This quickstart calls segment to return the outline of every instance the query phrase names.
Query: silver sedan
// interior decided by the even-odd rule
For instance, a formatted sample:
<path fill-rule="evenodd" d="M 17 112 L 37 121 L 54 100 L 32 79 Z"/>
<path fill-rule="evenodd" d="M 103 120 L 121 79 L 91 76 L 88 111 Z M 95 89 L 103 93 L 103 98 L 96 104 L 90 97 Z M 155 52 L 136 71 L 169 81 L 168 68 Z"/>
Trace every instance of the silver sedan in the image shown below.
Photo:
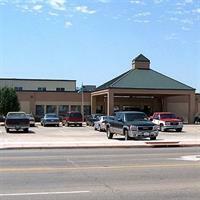
<path fill-rule="evenodd" d="M 97 121 L 94 122 L 94 130 L 97 130 L 101 132 L 101 131 L 105 131 L 106 129 L 106 122 L 107 116 L 99 116 Z"/>

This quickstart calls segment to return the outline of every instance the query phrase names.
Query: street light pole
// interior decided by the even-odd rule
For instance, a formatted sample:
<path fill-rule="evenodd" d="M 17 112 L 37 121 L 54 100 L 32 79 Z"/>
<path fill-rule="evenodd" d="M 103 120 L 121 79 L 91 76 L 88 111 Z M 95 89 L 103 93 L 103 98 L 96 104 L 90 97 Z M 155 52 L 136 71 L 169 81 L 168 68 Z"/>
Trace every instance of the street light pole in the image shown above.
<path fill-rule="evenodd" d="M 82 93 L 81 97 L 82 95 L 81 106 L 82 116 L 82 120 L 84 123 L 84 87 L 82 82 L 81 95 Z"/>

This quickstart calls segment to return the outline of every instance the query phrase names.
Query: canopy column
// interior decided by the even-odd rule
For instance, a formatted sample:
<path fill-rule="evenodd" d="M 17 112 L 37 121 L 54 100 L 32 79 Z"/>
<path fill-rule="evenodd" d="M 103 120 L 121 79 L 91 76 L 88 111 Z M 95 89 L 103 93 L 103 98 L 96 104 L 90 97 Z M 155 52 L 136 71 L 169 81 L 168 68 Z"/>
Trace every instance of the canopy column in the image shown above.
<path fill-rule="evenodd" d="M 111 91 L 109 91 L 107 95 L 107 115 L 113 115 L 114 111 L 114 93 Z"/>

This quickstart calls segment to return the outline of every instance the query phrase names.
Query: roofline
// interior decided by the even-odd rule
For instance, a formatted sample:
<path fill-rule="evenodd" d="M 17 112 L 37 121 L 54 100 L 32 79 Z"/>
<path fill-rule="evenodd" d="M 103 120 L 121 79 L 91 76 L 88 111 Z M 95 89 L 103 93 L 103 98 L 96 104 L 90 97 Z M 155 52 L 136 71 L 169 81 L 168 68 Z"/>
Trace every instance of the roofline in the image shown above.
<path fill-rule="evenodd" d="M 127 76 L 131 71 L 136 70 L 134 69 L 130 69 L 132 70 L 128 70 L 128 71 L 124 73 L 124 75 L 119 78 L 111 84 L 111 86 L 117 83 L 123 78 Z"/>
<path fill-rule="evenodd" d="M 62 82 L 71 81 L 75 81 L 76 83 L 76 80 L 72 80 L 58 79 L 32 79 L 18 78 L 0 78 L 0 80 L 11 80 L 15 81 L 13 80 L 26 81 L 64 81 Z"/>
<path fill-rule="evenodd" d="M 196 89 L 189 86 L 185 84 L 170 77 L 154 70 L 150 69 L 148 70 L 150 70 L 165 77 L 174 81 L 185 86 L 186 87 L 188 87 L 188 89 L 178 89 L 162 88 L 127 88 L 113 87 L 113 85 L 120 81 L 120 80 L 128 75 L 131 71 L 138 70 L 144 70 L 142 69 L 133 69 L 129 70 L 122 75 L 124 76 L 122 76 L 113 82 L 113 83 L 106 87 L 101 89 L 98 89 L 98 86 L 95 91 L 99 91 L 107 89 L 112 89 L 110 88 L 117 89 L 139 89 L 152 90 L 150 89 L 157 90 L 183 90 L 181 91 L 185 90 L 190 91 L 194 90 L 195 91 Z M 109 82 L 109 81 L 105 83 L 105 84 Z M 103 83 L 102 85 L 104 85 Z"/>
<path fill-rule="evenodd" d="M 186 84 L 179 81 L 166 75 L 156 71 L 152 69 L 149 70 L 155 71 L 154 72 L 166 77 L 176 82 L 188 87 L 192 89 L 190 90 L 194 89 L 192 90 L 196 90 L 196 89 L 188 85 L 186 85 Z M 190 89 L 185 89 L 188 90 Z"/>
<path fill-rule="evenodd" d="M 197 90 L 193 88 L 191 89 L 177 89 L 163 88 L 133 88 L 119 87 L 106 87 L 108 88 L 104 88 L 103 90 L 108 89 L 127 89 L 142 90 L 172 90 L 175 91 L 173 90 L 184 91 L 193 91 Z M 100 91 L 99 89 L 98 91 Z"/>
<path fill-rule="evenodd" d="M 32 90 L 22 90 L 20 91 L 15 91 L 18 93 L 24 93 L 28 92 L 35 93 L 49 93 L 47 92 L 52 93 L 71 93 L 80 94 L 81 96 L 81 93 L 77 93 L 79 92 L 72 90 L 74 91 L 63 91 L 49 90 L 44 91 Z M 84 93 L 93 93 L 90 91 L 84 91 Z"/>

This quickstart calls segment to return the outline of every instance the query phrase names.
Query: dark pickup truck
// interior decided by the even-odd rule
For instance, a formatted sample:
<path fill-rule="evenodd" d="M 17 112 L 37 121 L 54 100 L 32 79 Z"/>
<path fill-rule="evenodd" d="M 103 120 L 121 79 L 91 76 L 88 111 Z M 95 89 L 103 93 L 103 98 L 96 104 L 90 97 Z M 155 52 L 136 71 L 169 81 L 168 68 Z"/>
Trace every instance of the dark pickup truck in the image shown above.
<path fill-rule="evenodd" d="M 148 136 L 151 140 L 155 140 L 158 135 L 158 126 L 149 120 L 147 120 L 145 113 L 141 112 L 129 111 L 125 111 L 123 112 L 116 112 L 114 119 L 111 119 L 107 121 L 106 129 L 107 131 L 107 135 L 108 139 L 112 139 L 113 135 L 116 134 L 124 135 L 125 136 L 125 140 L 141 138 L 148 138 Z"/>
<path fill-rule="evenodd" d="M 22 130 L 25 132 L 28 132 L 29 130 L 30 124 L 29 119 L 24 112 L 8 112 L 8 113 L 5 120 L 5 126 L 6 132 L 10 132 L 10 129 L 13 129 L 17 131 Z"/>

